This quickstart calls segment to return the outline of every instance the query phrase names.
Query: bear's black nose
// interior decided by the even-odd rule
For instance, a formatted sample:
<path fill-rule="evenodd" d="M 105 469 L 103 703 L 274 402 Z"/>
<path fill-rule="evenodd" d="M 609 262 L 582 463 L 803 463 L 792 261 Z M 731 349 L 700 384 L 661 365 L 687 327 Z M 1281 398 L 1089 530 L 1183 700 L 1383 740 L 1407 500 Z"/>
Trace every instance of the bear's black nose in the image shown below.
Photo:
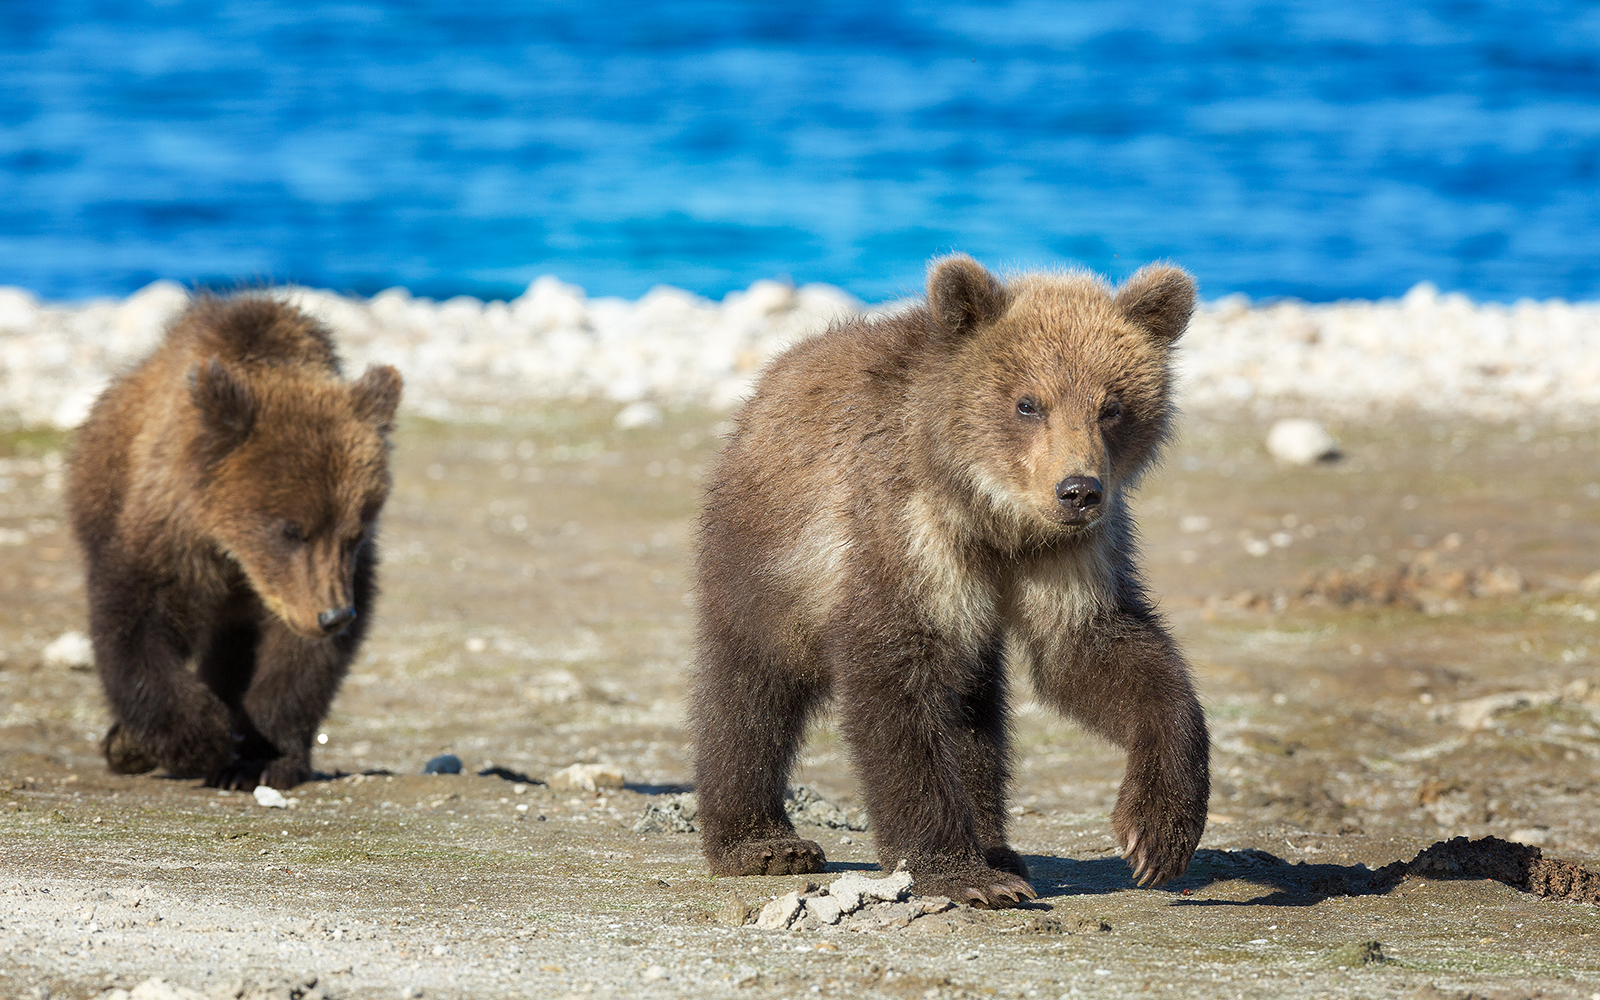
<path fill-rule="evenodd" d="M 1099 505 L 1103 495 L 1102 485 L 1097 478 L 1084 476 L 1072 476 L 1064 479 L 1056 485 L 1056 494 L 1060 505 L 1068 510 L 1084 511 Z"/>
<path fill-rule="evenodd" d="M 324 632 L 330 634 L 336 633 L 357 617 L 357 611 L 352 607 L 326 609 L 318 614 L 318 623 Z"/>

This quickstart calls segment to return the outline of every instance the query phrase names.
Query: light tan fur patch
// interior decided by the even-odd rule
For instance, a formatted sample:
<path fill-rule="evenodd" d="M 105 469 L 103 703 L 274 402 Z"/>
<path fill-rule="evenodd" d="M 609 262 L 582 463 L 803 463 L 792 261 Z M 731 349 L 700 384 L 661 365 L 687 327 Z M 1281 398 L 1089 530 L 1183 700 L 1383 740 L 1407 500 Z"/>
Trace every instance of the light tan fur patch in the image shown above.
<path fill-rule="evenodd" d="M 977 655 L 993 634 L 998 612 L 998 597 L 992 585 L 964 558 L 956 540 L 969 534 L 951 521 L 959 515 L 938 508 L 927 495 L 917 494 L 906 505 L 902 515 L 915 588 L 923 600 L 932 624 L 954 638 L 968 655 Z"/>
<path fill-rule="evenodd" d="M 1005 607 L 1009 635 L 1019 644 L 1036 666 L 1047 667 L 1061 659 L 1063 647 L 1072 642 L 1071 635 L 1088 624 L 1096 615 L 1114 606 L 1116 597 L 1113 542 L 1107 533 L 1099 532 L 1079 546 L 1046 555 L 1023 557 L 1016 565 Z"/>
<path fill-rule="evenodd" d="M 842 516 L 832 509 L 824 509 L 804 525 L 798 536 L 784 546 L 767 570 L 787 592 L 796 595 L 801 603 L 797 610 L 801 618 L 810 623 L 819 622 L 827 618 L 844 593 L 846 563 L 853 544 Z"/>

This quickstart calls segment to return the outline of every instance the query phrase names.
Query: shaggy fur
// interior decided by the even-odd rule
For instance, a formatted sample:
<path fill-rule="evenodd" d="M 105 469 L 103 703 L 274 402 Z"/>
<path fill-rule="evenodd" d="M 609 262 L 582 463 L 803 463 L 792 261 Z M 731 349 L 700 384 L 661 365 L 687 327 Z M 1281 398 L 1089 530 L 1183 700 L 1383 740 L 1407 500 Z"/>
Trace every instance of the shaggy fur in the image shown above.
<path fill-rule="evenodd" d="M 808 721 L 835 694 L 885 869 L 906 860 L 920 890 L 988 906 L 1011 906 L 1033 895 L 1023 860 L 1007 845 L 1007 667 L 1028 671 L 1041 698 L 1128 751 L 1128 764 L 1111 825 L 1139 883 L 1157 885 L 1183 873 L 1204 827 L 1209 786 L 1207 729 L 1184 662 L 1141 585 L 1127 495 L 1166 437 L 1171 409 L 1170 351 L 1194 308 L 1194 282 L 1176 267 L 1148 266 L 1115 291 L 1088 274 L 1028 275 L 1004 285 L 970 258 L 955 255 L 932 265 L 926 305 L 884 319 L 856 319 L 797 345 L 772 363 L 742 411 L 709 483 L 698 537 L 698 654 L 692 708 L 703 846 L 714 875 L 783 874 L 821 871 L 823 850 L 796 834 L 783 809 L 784 787 Z"/>
<path fill-rule="evenodd" d="M 330 333 L 313 319 L 264 295 L 200 299 L 179 319 L 155 354 L 106 390 L 79 431 L 67 492 L 75 532 L 86 558 L 91 639 L 113 722 L 102 746 L 110 767 L 121 774 L 163 768 L 175 776 L 203 776 L 210 785 L 248 789 L 260 782 L 284 789 L 310 777 L 311 742 L 365 633 L 375 592 L 375 527 L 390 486 L 387 434 L 401 395 L 401 376 L 388 366 L 373 366 L 355 383 L 343 381 Z"/>

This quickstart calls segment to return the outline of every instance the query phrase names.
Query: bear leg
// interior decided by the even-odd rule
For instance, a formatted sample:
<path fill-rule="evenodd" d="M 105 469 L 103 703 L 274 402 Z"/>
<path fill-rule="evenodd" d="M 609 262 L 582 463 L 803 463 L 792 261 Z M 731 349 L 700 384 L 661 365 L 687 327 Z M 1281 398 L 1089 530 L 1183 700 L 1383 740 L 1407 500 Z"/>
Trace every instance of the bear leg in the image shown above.
<path fill-rule="evenodd" d="M 963 695 L 944 685 L 928 685 L 908 698 L 904 677 L 966 676 L 968 669 L 939 670 L 937 665 L 897 664 L 880 668 L 857 663 L 841 697 L 844 730 L 863 783 L 882 868 L 890 870 L 905 862 L 920 895 L 941 895 L 981 908 L 1006 908 L 1036 897 L 1020 857 L 1004 844 L 1004 788 L 1006 776 L 1005 711 L 997 689 L 980 682 Z M 897 682 L 880 687 L 865 678 L 894 677 Z"/>
<path fill-rule="evenodd" d="M 826 859 L 819 844 L 798 836 L 783 806 L 790 770 L 806 726 L 826 691 L 818 685 L 799 679 L 785 662 L 764 663 L 761 670 L 744 670 L 737 657 L 720 643 L 704 642 L 691 705 L 696 747 L 696 790 L 703 849 L 713 876 L 805 874 L 823 871 Z"/>
<path fill-rule="evenodd" d="M 102 742 L 101 748 L 110 769 L 117 774 L 143 774 L 155 769 L 159 764 L 158 759 L 126 730 L 120 722 L 113 722 Z"/>
<path fill-rule="evenodd" d="M 139 578 L 135 573 L 108 572 L 106 567 L 90 564 L 90 627 L 97 668 L 114 722 L 101 745 L 110 769 L 118 773 L 141 773 L 160 767 L 178 777 L 201 777 L 230 759 L 235 749 L 227 710 L 223 703 L 185 667 L 188 651 L 182 647 L 179 632 L 170 625 L 171 610 L 162 589 L 133 582 Z"/>
<path fill-rule="evenodd" d="M 243 717 L 240 723 L 244 736 L 237 759 L 208 777 L 208 785 L 249 791 L 261 783 L 281 790 L 290 788 L 311 778 L 311 749 L 317 732 L 363 637 L 356 624 L 341 634 L 322 640 L 304 640 L 275 618 L 261 626 L 253 673 L 239 703 Z M 359 605 L 357 623 L 362 621 Z"/>
<path fill-rule="evenodd" d="M 976 685 L 963 699 L 962 708 L 965 724 L 957 734 L 956 751 L 959 755 L 962 784 L 973 806 L 977 837 L 986 866 L 1028 880 L 1029 871 L 1025 862 L 1008 844 L 1007 830 L 1009 817 L 1006 806 L 1010 777 L 1009 715 L 1003 669 L 997 649 L 994 654 L 985 657 L 984 670 Z"/>
<path fill-rule="evenodd" d="M 1209 743 L 1204 716 L 1180 653 L 1152 610 L 1137 605 L 1114 613 L 1082 630 L 1076 645 L 1062 649 L 1062 656 L 1053 663 L 1035 653 L 1035 683 L 1042 697 L 1128 751 L 1125 774 L 1111 818 L 1117 844 L 1132 867 L 1137 885 L 1155 887 L 1183 875 L 1204 831 L 1209 797 Z"/>

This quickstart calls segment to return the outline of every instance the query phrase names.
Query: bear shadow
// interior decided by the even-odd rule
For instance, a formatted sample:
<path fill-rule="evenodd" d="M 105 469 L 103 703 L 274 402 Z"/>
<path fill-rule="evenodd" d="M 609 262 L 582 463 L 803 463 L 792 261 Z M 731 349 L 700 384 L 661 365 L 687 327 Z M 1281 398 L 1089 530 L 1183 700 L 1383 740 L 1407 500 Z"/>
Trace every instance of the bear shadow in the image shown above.
<path fill-rule="evenodd" d="M 1154 890 L 1177 895 L 1171 905 L 1196 906 L 1309 906 L 1334 896 L 1382 895 L 1387 893 L 1404 877 L 1394 864 L 1375 871 L 1362 864 L 1346 865 L 1289 862 L 1261 849 L 1225 850 L 1199 849 L 1184 875 Z M 1129 863 L 1115 856 L 1083 860 L 1031 854 L 1025 858 L 1040 901 L 1071 896 L 1107 894 L 1135 889 Z M 1247 900 L 1188 898 L 1184 896 L 1214 883 L 1238 881 L 1261 886 L 1263 894 Z"/>

